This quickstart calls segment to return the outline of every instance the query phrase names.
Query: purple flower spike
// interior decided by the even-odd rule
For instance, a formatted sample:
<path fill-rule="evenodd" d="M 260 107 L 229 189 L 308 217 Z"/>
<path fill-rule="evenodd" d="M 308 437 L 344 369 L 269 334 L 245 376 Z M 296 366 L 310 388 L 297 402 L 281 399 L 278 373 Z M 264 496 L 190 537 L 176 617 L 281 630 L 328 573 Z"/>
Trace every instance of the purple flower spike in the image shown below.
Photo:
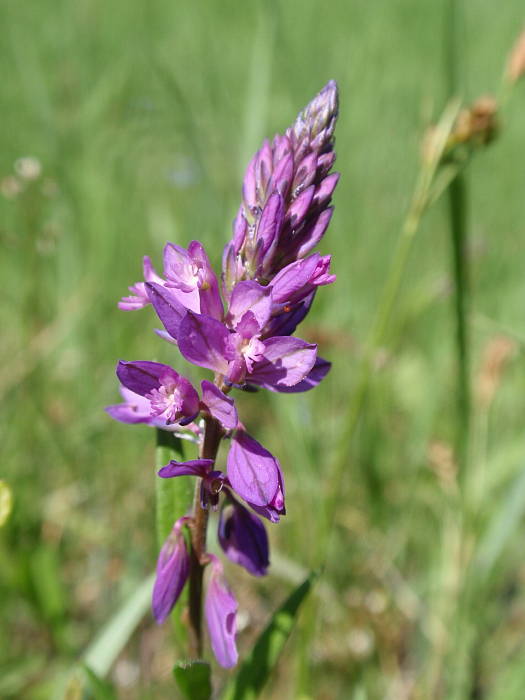
<path fill-rule="evenodd" d="M 152 416 L 162 416 L 167 425 L 178 422 L 182 425 L 190 423 L 199 414 L 199 399 L 196 391 L 188 380 L 169 366 L 159 363 L 145 361 L 129 362 L 120 361 L 117 367 L 117 375 L 122 384 L 131 391 L 148 399 L 150 403 Z"/>
<path fill-rule="evenodd" d="M 242 190 L 243 201 L 234 223 L 232 241 L 227 245 L 223 259 L 223 282 L 228 295 L 239 280 L 254 279 L 261 282 L 271 281 L 282 268 L 307 254 L 316 246 L 324 233 L 331 217 L 330 201 L 339 177 L 337 173 L 328 174 L 334 162 L 333 137 L 338 110 L 338 95 L 336 82 L 330 81 L 299 115 L 285 134 L 276 136 L 271 145 L 267 140 L 250 162 L 246 172 Z"/>
<path fill-rule="evenodd" d="M 279 464 L 276 458 L 258 442 L 247 434 L 244 430 L 238 429 L 232 439 L 227 459 L 227 471 L 229 482 L 237 494 L 247 502 L 256 506 L 263 506 L 274 505 L 276 498 L 280 501 L 279 494 L 281 490 L 281 474 Z M 283 502 L 280 506 L 285 507 Z"/>
<path fill-rule="evenodd" d="M 243 567 L 251 574 L 257 576 L 266 575 L 269 564 L 269 550 L 268 539 L 265 528 L 260 519 L 239 503 L 232 499 L 230 504 L 226 505 L 221 511 L 219 523 L 218 536 L 221 546 L 227 557 L 233 562 Z"/>
<path fill-rule="evenodd" d="M 187 518 L 181 518 L 174 525 L 162 548 L 158 559 L 155 582 L 153 590 L 152 603 L 153 614 L 158 624 L 162 624 L 166 620 L 178 599 L 189 575 L 190 559 L 182 531 L 182 527 Z"/>
<path fill-rule="evenodd" d="M 222 564 L 216 556 L 209 554 L 211 572 L 205 602 L 205 612 L 212 649 L 219 664 L 225 668 L 231 668 L 237 664 L 238 656 L 235 639 L 236 635 L 236 622 L 237 602 L 224 581 Z"/>

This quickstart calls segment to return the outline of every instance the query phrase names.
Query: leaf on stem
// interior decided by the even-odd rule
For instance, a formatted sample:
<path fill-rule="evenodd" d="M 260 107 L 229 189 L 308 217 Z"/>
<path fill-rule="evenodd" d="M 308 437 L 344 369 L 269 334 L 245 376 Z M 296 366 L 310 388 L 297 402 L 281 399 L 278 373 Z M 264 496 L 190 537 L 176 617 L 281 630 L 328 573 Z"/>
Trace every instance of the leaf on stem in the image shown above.
<path fill-rule="evenodd" d="M 198 660 L 196 661 L 181 661 L 176 664 L 173 670 L 173 673 L 180 691 L 184 698 L 188 700 L 209 700 L 212 694 L 211 675 L 210 665 L 206 662 Z"/>
<path fill-rule="evenodd" d="M 222 700 L 253 700 L 258 696 L 268 679 L 277 662 L 296 621 L 300 607 L 310 591 L 318 575 L 316 572 L 312 572 L 305 581 L 297 587 L 278 610 L 274 614 L 266 629 L 262 632 L 249 655 L 242 664 L 236 677 L 228 684 L 222 696 Z"/>
<path fill-rule="evenodd" d="M 7 521 L 10 515 L 12 508 L 12 494 L 11 490 L 8 485 L 5 481 L 0 480 L 0 527 L 2 527 Z"/>

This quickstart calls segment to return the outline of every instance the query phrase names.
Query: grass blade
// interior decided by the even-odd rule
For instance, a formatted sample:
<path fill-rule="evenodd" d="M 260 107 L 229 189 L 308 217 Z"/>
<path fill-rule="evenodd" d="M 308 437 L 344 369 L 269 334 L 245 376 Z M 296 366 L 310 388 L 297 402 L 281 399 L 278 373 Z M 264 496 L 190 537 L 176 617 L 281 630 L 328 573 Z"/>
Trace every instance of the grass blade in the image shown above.
<path fill-rule="evenodd" d="M 110 620 L 84 654 L 83 662 L 98 676 L 102 677 L 106 676 L 114 662 L 124 647 L 145 613 L 149 608 L 154 577 L 152 575 L 144 581 L 126 601 L 120 610 Z"/>
<path fill-rule="evenodd" d="M 279 658 L 285 644 L 294 626 L 300 606 L 307 596 L 318 574 L 312 572 L 307 579 L 297 587 L 273 616 L 269 624 L 259 637 L 252 651 L 241 666 L 237 675 L 225 689 L 222 700 L 252 700 L 258 696 L 268 679 Z"/>

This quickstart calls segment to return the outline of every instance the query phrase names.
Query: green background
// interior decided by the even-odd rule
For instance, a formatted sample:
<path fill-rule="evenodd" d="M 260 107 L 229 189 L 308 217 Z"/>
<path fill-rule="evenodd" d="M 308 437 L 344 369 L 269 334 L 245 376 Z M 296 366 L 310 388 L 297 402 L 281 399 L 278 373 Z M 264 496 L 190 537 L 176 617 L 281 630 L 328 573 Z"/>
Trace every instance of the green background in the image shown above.
<path fill-rule="evenodd" d="M 15 510 L 0 532 L 0 698 L 59 698 L 62 680 L 103 624 L 155 565 L 153 430 L 113 423 L 102 408 L 119 400 L 114 368 L 117 358 L 167 361 L 196 379 L 202 377 L 151 331 L 158 325 L 150 310 L 125 315 L 115 303 L 141 275 L 141 256 L 149 253 L 158 267 L 166 239 L 185 246 L 195 237 L 204 243 L 217 267 L 237 208 L 243 169 L 263 138 L 286 128 L 303 105 L 332 77 L 340 86 L 336 211 L 321 250 L 332 254 L 337 283 L 321 291 L 299 335 L 319 343 L 321 354 L 334 362 L 332 373 L 316 391 L 301 396 L 240 396 L 240 412 L 250 431 L 280 458 L 286 478 L 288 516 L 270 530 L 274 563 L 269 578 L 257 581 L 233 566 L 226 571 L 241 604 L 239 646 L 243 656 L 274 609 L 306 571 L 326 558 L 324 574 L 265 693 L 267 698 L 522 698 L 525 681 L 525 609 L 523 548 L 525 499 L 524 217 L 525 82 L 517 86 L 501 117 L 500 138 L 468 168 L 472 362 L 474 410 L 470 466 L 477 507 L 474 525 L 464 537 L 462 498 L 457 496 L 452 447 L 455 431 L 455 365 L 450 248 L 446 202 L 435 205 L 417 236 L 386 337 L 374 358 L 374 373 L 356 434 L 344 448 L 344 479 L 337 485 L 331 479 L 338 441 L 354 391 L 360 358 L 416 177 L 422 133 L 447 103 L 445 56 L 448 2 L 413 0 L 364 0 L 241 2 L 4 0 L 0 9 L 0 227 L 2 298 L 0 306 L 0 475 L 12 488 Z M 506 57 L 525 20 L 522 2 L 464 1 L 459 57 L 465 101 L 498 91 Z M 146 616 L 110 674 L 122 698 L 173 698 L 170 672 L 177 655 L 168 631 Z M 43 173 L 31 182 L 16 174 L 15 161 L 28 155 L 38 159 Z M 479 393 L 494 374 L 495 399 L 488 407 Z M 328 513 L 327 499 L 335 487 L 337 509 Z M 490 374 L 499 351 L 507 361 Z"/>

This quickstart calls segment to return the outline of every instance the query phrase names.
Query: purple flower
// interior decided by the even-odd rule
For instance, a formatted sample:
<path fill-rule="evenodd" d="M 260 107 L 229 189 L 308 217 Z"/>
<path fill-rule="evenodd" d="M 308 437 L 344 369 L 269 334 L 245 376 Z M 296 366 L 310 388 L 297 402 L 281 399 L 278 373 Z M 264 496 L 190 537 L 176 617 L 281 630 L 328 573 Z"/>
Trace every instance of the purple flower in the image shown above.
<path fill-rule="evenodd" d="M 299 383 L 306 377 L 315 364 L 317 346 L 296 338 L 277 336 L 262 340 L 262 336 L 266 325 L 270 319 L 272 308 L 271 290 L 252 281 L 238 283 L 232 295 L 227 317 L 228 326 L 208 316 L 188 312 L 180 325 L 179 336 L 179 348 L 182 354 L 189 362 L 212 370 L 222 375 L 229 384 L 241 385 L 247 382 L 276 390 Z"/>
<path fill-rule="evenodd" d="M 236 635 L 236 622 L 237 602 L 225 583 L 223 573 L 223 567 L 219 559 L 210 553 L 210 565 L 211 571 L 205 601 L 205 612 L 212 649 L 219 664 L 227 669 L 237 665 L 238 656 L 235 639 Z"/>
<path fill-rule="evenodd" d="M 251 574 L 257 576 L 266 575 L 269 564 L 269 550 L 268 539 L 265 528 L 260 519 L 231 497 L 230 502 L 221 510 L 219 522 L 218 537 L 222 548 L 228 558 L 233 562 L 243 567 Z"/>
<path fill-rule="evenodd" d="M 131 424 L 140 423 L 144 423 L 158 427 L 165 427 L 165 421 L 159 420 L 151 416 L 151 405 L 149 400 L 121 386 L 120 392 L 124 399 L 124 403 L 108 406 L 104 409 L 111 417 L 118 421 Z"/>
<path fill-rule="evenodd" d="M 331 363 L 328 361 L 318 356 L 313 368 L 305 378 L 305 379 L 293 386 L 279 389 L 280 392 L 287 393 L 298 393 L 308 391 L 316 387 L 325 377 L 331 368 Z"/>
<path fill-rule="evenodd" d="M 193 421 L 199 412 L 199 398 L 196 391 L 188 380 L 169 366 L 159 363 L 143 361 L 131 362 L 120 361 L 117 366 L 117 375 L 123 386 L 150 401 L 151 417 L 161 417 L 167 425 L 177 422 L 184 426 Z"/>
<path fill-rule="evenodd" d="M 146 289 L 145 282 L 152 282 L 160 285 L 164 285 L 164 280 L 158 276 L 153 267 L 150 258 L 144 255 L 143 262 L 143 266 L 144 282 L 138 282 L 128 288 L 134 294 L 122 298 L 118 305 L 121 310 L 135 310 L 143 308 L 151 302 Z"/>
<path fill-rule="evenodd" d="M 181 593 L 189 574 L 190 560 L 182 530 L 183 525 L 188 519 L 184 517 L 176 521 L 160 552 L 158 560 L 152 599 L 152 606 L 154 617 L 158 624 L 164 623 L 178 599 Z"/>
<path fill-rule="evenodd" d="M 242 429 L 238 429 L 233 436 L 227 459 L 227 473 L 229 482 L 236 493 L 261 514 L 273 520 L 278 519 L 277 515 L 285 513 L 284 498 L 284 489 L 281 469 L 278 460 L 265 448 Z"/>
<path fill-rule="evenodd" d="M 194 476 L 202 478 L 200 489 L 200 497 L 201 507 L 206 510 L 210 507 L 215 510 L 219 501 L 219 495 L 227 481 L 226 475 L 222 472 L 217 470 L 212 470 L 214 462 L 209 459 L 198 459 L 185 462 L 178 462 L 173 460 L 159 470 L 158 475 L 162 478 L 171 478 L 181 476 Z"/>
<path fill-rule="evenodd" d="M 171 424 L 167 425 L 164 418 L 156 416 L 152 416 L 151 409 L 151 402 L 147 399 L 120 385 L 120 392 L 125 400 L 123 403 L 108 406 L 104 409 L 112 418 L 120 422 L 130 424 L 137 424 L 141 423 L 173 433 L 176 437 L 196 443 L 202 438 L 202 428 L 193 422 L 183 426 L 179 424 Z"/>
<path fill-rule="evenodd" d="M 278 460 L 240 426 L 233 435 L 227 458 L 227 474 L 213 469 L 214 461 L 210 459 L 199 459 L 180 462 L 173 460 L 159 470 L 158 475 L 162 478 L 172 478 L 182 476 L 193 476 L 201 478 L 201 506 L 206 509 L 210 507 L 215 508 L 219 501 L 219 495 L 224 487 L 231 488 L 237 495 L 245 500 L 252 509 L 273 522 L 277 522 L 280 515 L 285 514 L 284 493 L 284 484 L 281 470 Z"/>
<path fill-rule="evenodd" d="M 223 281 L 225 290 L 228 295 L 239 280 L 246 279 L 269 281 L 285 266 L 305 256 L 318 244 L 328 225 L 332 214 L 329 204 L 339 178 L 337 173 L 328 174 L 334 162 L 333 137 L 338 109 L 337 84 L 331 80 L 299 115 L 294 123 L 283 136 L 277 135 L 271 144 L 266 140 L 250 162 L 246 171 L 242 191 L 243 200 L 233 226 L 233 239 L 226 247 L 223 257 Z"/>
<path fill-rule="evenodd" d="M 189 244 L 187 252 L 184 248 L 169 242 L 164 249 L 164 272 L 166 279 L 166 287 L 173 288 L 174 295 L 185 308 L 198 313 L 203 313 L 218 319 L 222 319 L 223 309 L 217 278 L 202 244 L 197 241 L 193 241 Z"/>
<path fill-rule="evenodd" d="M 331 256 L 322 256 L 317 252 L 308 257 L 294 262 L 288 265 L 277 274 L 269 285 L 275 310 L 275 305 L 290 306 L 302 301 L 312 293 L 318 286 L 332 284 L 337 277 L 329 272 Z"/>

